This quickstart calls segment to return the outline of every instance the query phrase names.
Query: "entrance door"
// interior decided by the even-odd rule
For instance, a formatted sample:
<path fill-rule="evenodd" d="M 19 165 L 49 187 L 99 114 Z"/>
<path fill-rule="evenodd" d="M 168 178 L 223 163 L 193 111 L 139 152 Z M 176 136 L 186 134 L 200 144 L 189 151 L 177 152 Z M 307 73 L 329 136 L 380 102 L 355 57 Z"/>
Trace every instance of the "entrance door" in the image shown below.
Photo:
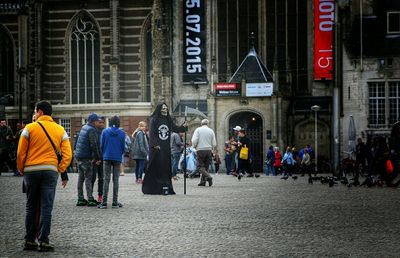
<path fill-rule="evenodd" d="M 240 112 L 235 114 L 230 117 L 229 122 L 229 130 L 230 128 L 229 134 L 234 134 L 233 127 L 239 126 L 245 129 L 247 133 L 247 137 L 249 138 L 251 143 L 250 147 L 252 158 L 252 163 L 253 171 L 259 173 L 263 172 L 263 156 L 264 158 L 263 150 L 264 142 L 263 144 L 262 129 L 262 118 L 258 114 L 251 112 Z"/>

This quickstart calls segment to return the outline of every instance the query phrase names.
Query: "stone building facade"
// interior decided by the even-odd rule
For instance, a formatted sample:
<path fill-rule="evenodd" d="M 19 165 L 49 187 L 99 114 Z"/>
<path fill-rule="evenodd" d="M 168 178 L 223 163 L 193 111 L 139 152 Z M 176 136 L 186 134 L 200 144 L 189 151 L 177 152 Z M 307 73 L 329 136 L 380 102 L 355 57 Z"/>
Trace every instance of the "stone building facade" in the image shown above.
<path fill-rule="evenodd" d="M 318 156 L 336 168 L 348 147 L 348 128 L 350 114 L 354 118 L 358 136 L 365 138 L 372 134 L 387 134 L 393 121 L 400 96 L 390 93 L 392 88 L 399 88 L 399 53 L 389 47 L 386 53 L 368 53 L 370 47 L 359 54 L 355 45 L 361 46 L 357 20 L 378 14 L 395 21 L 400 9 L 390 1 L 309 1 L 304 0 L 222 1 L 195 0 L 191 1 L 143 0 L 138 1 L 120 0 L 87 1 L 65 0 L 46 0 L 38 1 L 8 0 L 0 5 L 0 42 L 1 52 L 0 105 L 6 106 L 4 115 L 13 127 L 20 119 L 29 120 L 35 102 L 40 99 L 50 100 L 54 106 L 54 115 L 68 130 L 73 140 L 88 115 L 93 111 L 108 117 L 117 114 L 122 118 L 122 127 L 130 133 L 136 128 L 138 122 L 147 118 L 157 103 L 163 101 L 167 103 L 177 123 L 183 122 L 185 106 L 198 109 L 208 116 L 217 135 L 218 149 L 222 156 L 224 144 L 236 124 L 246 128 L 253 143 L 253 166 L 256 171 L 262 170 L 265 151 L 271 144 L 282 149 L 289 145 L 300 148 L 306 144 L 318 145 Z M 332 79 L 314 80 L 314 10 L 319 2 L 323 11 L 329 11 L 328 20 L 334 27 L 335 70 Z M 257 71 L 250 69 L 240 72 L 236 78 L 241 93 L 228 96 L 218 96 L 215 84 L 230 82 L 253 46 L 259 60 L 271 74 L 272 94 L 251 96 L 246 93 L 248 83 L 270 82 L 250 79 Z M 201 118 L 189 116 L 189 135 L 199 124 Z M 381 100 L 370 95 L 371 90 L 383 90 L 387 101 L 382 104 Z M 400 34 L 395 23 L 386 39 L 396 41 Z M 371 106 L 385 108 L 383 115 Z M 316 104 L 321 108 L 317 113 L 310 108 Z M 318 129 L 315 135 L 315 124 Z"/>

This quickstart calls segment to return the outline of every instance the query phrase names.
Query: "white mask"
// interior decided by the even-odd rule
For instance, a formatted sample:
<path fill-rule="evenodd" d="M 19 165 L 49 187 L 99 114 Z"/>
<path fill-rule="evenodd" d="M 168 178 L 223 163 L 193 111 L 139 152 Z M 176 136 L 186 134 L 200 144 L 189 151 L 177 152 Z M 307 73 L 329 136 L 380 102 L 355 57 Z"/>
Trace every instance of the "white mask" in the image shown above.
<path fill-rule="evenodd" d="M 164 103 L 161 108 L 161 115 L 163 116 L 167 116 L 168 114 L 168 108 Z"/>

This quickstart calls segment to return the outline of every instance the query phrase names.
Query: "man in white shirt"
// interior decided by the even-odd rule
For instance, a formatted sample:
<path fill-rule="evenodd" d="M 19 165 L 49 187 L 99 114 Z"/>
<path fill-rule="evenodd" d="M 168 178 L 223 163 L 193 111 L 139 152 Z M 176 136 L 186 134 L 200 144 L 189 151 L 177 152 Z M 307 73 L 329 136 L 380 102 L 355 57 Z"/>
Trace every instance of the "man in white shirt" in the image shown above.
<path fill-rule="evenodd" d="M 212 152 L 216 145 L 216 140 L 214 131 L 208 127 L 209 121 L 208 119 L 203 119 L 201 122 L 201 127 L 199 127 L 194 131 L 192 139 L 192 146 L 196 149 L 197 153 L 197 157 L 201 174 L 201 180 L 198 186 L 205 186 L 207 180 L 210 187 L 213 183 L 212 178 L 208 170 L 209 167 L 212 161 Z"/>

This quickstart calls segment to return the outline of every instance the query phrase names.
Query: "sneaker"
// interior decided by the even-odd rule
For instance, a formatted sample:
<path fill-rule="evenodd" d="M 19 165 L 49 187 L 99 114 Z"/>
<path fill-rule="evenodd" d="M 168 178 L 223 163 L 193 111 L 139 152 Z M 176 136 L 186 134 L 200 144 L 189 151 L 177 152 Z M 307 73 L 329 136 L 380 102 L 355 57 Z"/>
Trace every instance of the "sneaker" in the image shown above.
<path fill-rule="evenodd" d="M 99 203 L 97 201 L 93 199 L 94 200 L 88 200 L 87 205 L 88 206 L 89 206 L 93 207 L 98 205 Z"/>
<path fill-rule="evenodd" d="M 37 243 L 33 241 L 34 242 L 29 241 L 25 241 L 24 248 L 23 250 L 28 250 L 37 251 L 38 249 L 38 245 Z"/>
<path fill-rule="evenodd" d="M 125 174 L 126 173 L 122 172 L 121 171 L 120 176 L 125 176 Z"/>
<path fill-rule="evenodd" d="M 173 176 L 172 179 L 177 180 L 178 180 L 178 177 L 177 176 Z"/>
<path fill-rule="evenodd" d="M 88 203 L 89 202 L 85 199 L 78 199 L 78 201 L 76 205 L 77 206 L 86 206 Z"/>
<path fill-rule="evenodd" d="M 44 242 L 42 242 L 41 244 L 40 242 L 39 248 L 39 252 L 52 252 L 54 251 L 54 247 L 48 243 Z"/>
<path fill-rule="evenodd" d="M 99 204 L 102 203 L 103 199 L 103 197 L 104 196 L 100 195 L 98 197 L 98 202 Z"/>
<path fill-rule="evenodd" d="M 115 203 L 112 203 L 112 208 L 121 208 L 124 206 L 120 203 L 119 202 Z"/>
<path fill-rule="evenodd" d="M 97 206 L 99 209 L 107 209 L 107 203 L 102 203 Z"/>

